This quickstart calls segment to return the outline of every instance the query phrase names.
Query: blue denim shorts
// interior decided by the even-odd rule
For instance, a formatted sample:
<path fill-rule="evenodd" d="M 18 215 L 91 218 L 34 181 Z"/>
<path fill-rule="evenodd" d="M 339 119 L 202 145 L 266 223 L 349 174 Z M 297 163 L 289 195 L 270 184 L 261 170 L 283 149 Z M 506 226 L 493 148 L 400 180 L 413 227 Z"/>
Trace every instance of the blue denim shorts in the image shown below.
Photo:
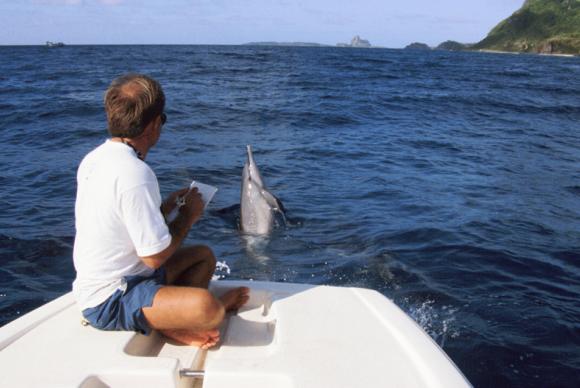
<path fill-rule="evenodd" d="M 151 307 L 154 297 L 158 290 L 166 284 L 165 269 L 159 268 L 150 277 L 136 276 L 130 276 L 124 277 L 126 284 L 126 290 L 117 289 L 105 302 L 97 306 L 83 310 L 83 315 L 90 325 L 101 330 L 134 331 L 149 335 L 152 330 L 143 314 L 142 307 Z"/>

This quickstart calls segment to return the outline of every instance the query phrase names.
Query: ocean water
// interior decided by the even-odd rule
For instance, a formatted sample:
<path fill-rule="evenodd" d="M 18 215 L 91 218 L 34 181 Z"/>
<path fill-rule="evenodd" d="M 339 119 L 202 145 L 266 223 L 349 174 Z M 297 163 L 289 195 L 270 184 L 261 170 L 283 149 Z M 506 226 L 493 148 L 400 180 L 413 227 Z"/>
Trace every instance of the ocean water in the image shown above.
<path fill-rule="evenodd" d="M 476 387 L 577 387 L 580 363 L 580 58 L 370 49 L 245 47 L 223 46 L 73 46 L 56 49 L 40 47 L 0 47 L 0 312 L 0 326 L 70 290 L 74 272 L 71 256 L 74 237 L 75 170 L 83 156 L 106 139 L 103 92 L 114 77 L 129 71 L 146 73 L 160 80 L 166 92 L 168 120 L 159 143 L 146 159 L 158 176 L 163 196 L 186 185 L 193 178 L 220 188 L 206 215 L 189 234 L 188 243 L 208 243 L 226 266 L 220 277 L 363 287 L 379 290 L 412 316 L 436 340 Z M 268 239 L 249 238 L 238 231 L 240 182 L 246 144 L 253 145 L 255 158 L 270 189 L 280 197 L 288 211 L 286 224 L 280 223 Z"/>

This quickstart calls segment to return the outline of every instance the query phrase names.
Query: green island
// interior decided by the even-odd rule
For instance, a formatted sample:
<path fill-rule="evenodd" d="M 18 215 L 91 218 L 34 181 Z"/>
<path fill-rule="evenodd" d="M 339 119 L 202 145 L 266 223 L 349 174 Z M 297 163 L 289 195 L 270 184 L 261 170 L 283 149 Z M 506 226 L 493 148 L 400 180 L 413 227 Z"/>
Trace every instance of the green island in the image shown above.
<path fill-rule="evenodd" d="M 492 52 L 533 53 L 559 55 L 580 55 L 580 0 L 526 0 L 520 9 L 494 27 L 483 40 L 474 44 L 468 44 L 450 40 L 444 42 L 432 48 L 424 43 L 416 42 L 410 44 L 404 48 L 410 50 L 478 51 Z M 324 44 L 302 42 L 253 42 L 246 45 L 279 46 L 332 47 Z M 373 45 L 368 41 L 355 36 L 350 43 L 338 43 L 337 47 L 366 48 L 381 48 Z"/>
<path fill-rule="evenodd" d="M 580 0 L 526 0 L 521 8 L 508 18 L 502 21 L 490 31 L 486 38 L 468 49 L 474 50 L 482 50 L 512 52 L 521 52 L 551 54 L 580 54 Z"/>
<path fill-rule="evenodd" d="M 489 32 L 486 38 L 475 44 L 467 44 L 449 40 L 432 49 L 438 50 L 453 51 L 476 51 L 510 53 L 531 53 L 561 55 L 580 55 L 580 0 L 526 0 L 521 8 L 506 19 L 502 21 Z M 409 44 L 405 49 L 415 49 L 430 47 L 422 43 L 416 43 Z"/>

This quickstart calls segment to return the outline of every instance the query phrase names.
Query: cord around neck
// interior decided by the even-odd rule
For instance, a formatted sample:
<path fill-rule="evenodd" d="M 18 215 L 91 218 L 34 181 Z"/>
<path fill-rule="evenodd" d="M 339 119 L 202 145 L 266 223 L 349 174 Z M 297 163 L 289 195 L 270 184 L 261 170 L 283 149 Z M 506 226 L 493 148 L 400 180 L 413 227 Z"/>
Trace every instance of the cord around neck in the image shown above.
<path fill-rule="evenodd" d="M 126 145 L 132 149 L 135 153 L 139 160 L 144 160 L 144 155 L 132 144 L 125 138 L 118 137 L 122 143 Z"/>

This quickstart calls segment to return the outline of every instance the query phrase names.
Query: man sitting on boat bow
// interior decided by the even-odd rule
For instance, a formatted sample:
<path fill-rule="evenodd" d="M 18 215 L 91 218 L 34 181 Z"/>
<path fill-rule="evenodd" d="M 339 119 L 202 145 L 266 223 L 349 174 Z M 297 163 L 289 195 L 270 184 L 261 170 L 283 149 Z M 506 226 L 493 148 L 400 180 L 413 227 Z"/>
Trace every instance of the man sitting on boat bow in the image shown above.
<path fill-rule="evenodd" d="M 73 257 L 77 275 L 73 285 L 73 291 L 84 316 L 92 326 L 106 330 L 129 330 L 149 334 L 152 328 L 159 330 L 166 336 L 180 343 L 209 348 L 219 341 L 218 327 L 227 311 L 236 309 L 247 302 L 249 290 L 244 287 L 231 290 L 217 299 L 207 289 L 217 261 L 210 248 L 202 245 L 182 247 L 182 243 L 191 227 L 201 217 L 204 206 L 197 189 L 184 189 L 173 193 L 162 203 L 157 179 L 150 167 L 144 161 L 148 152 L 158 141 L 167 116 L 164 112 L 165 96 L 158 82 L 144 75 L 125 75 L 113 81 L 105 95 L 105 105 L 111 138 L 85 156 L 77 172 L 77 195 L 75 208 L 76 232 Z M 184 203 L 175 219 L 167 225 L 165 219 L 176 206 L 176 200 L 182 197 Z"/>

